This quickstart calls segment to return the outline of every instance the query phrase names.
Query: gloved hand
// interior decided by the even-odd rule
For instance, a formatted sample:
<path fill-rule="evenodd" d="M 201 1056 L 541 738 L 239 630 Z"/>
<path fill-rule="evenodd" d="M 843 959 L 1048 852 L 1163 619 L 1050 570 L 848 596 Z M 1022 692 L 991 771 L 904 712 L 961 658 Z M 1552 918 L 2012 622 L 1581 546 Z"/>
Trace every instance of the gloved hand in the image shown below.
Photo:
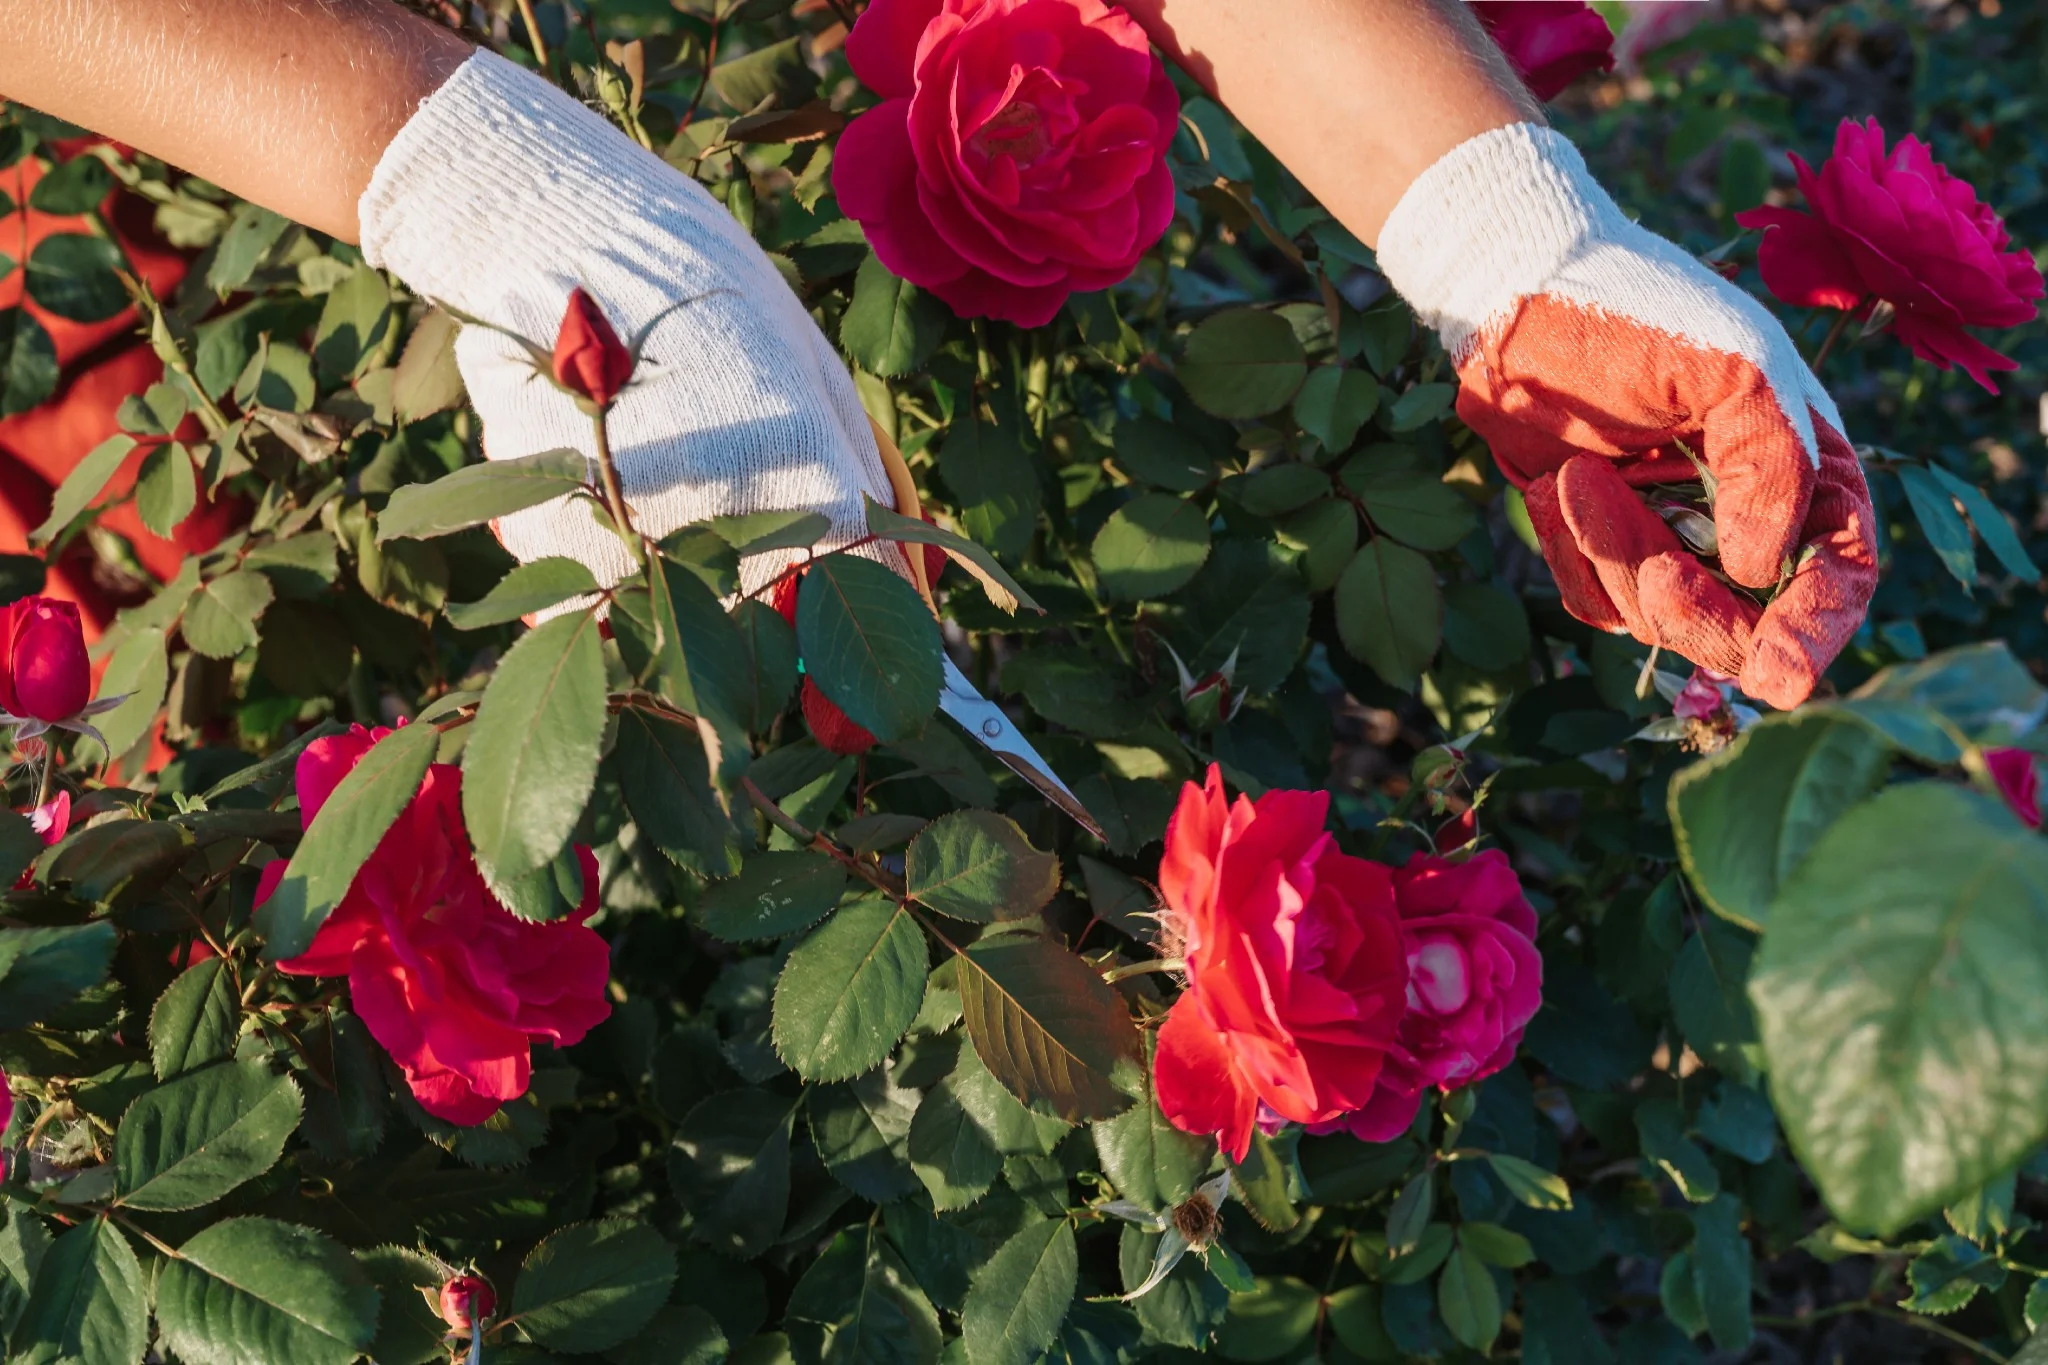
<path fill-rule="evenodd" d="M 1736 677 L 1745 692 L 1781 708 L 1801 703 L 1863 619 L 1877 575 L 1873 504 L 1834 404 L 1767 309 L 1675 245 L 1632 223 L 1592 178 L 1575 147 L 1553 130 L 1520 123 L 1478 135 L 1452 150 L 1409 186 L 1382 231 L 1377 258 L 1392 283 L 1442 339 L 1461 376 L 1458 414 L 1488 442 L 1504 475 L 1525 491 L 1529 513 L 1568 610 L 1584 622 L 1675 650 L 1696 663 Z M 1720 579 L 1635 491 L 1650 485 L 1698 484 L 1701 475 L 1680 444 L 1697 456 L 1711 477 Z M 1729 584 L 1768 593 L 1791 565 L 1790 577 L 1766 606 Z"/>
<path fill-rule="evenodd" d="M 705 190 L 552 85 L 491 53 L 478 51 L 430 96 L 387 148 L 358 207 L 364 256 L 424 296 L 551 349 L 571 289 L 580 284 L 628 337 L 668 310 L 645 344 L 640 370 L 609 412 L 609 432 L 623 491 L 638 530 L 655 537 L 707 516 L 785 509 L 815 509 L 831 518 L 830 547 L 866 534 L 863 493 L 891 507 L 903 506 L 846 368 L 764 252 Z M 569 446 L 595 456 L 591 419 L 535 369 L 517 343 L 491 328 L 471 326 L 456 341 L 457 362 L 484 428 L 485 455 L 498 460 Z M 562 499 L 500 519 L 494 529 L 520 560 L 564 554 L 584 562 L 606 584 L 630 569 L 623 545 L 591 516 L 590 501 Z M 754 556 L 743 562 L 743 583 L 751 591 L 801 553 Z M 877 554 L 895 564 L 902 556 L 878 546 Z"/>

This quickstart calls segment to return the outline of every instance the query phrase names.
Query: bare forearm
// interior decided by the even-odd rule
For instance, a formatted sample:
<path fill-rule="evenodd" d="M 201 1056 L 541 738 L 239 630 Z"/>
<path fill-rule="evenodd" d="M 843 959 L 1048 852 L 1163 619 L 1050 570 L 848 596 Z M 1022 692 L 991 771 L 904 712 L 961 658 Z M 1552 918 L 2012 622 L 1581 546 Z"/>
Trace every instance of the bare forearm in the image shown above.
<path fill-rule="evenodd" d="M 128 143 L 302 223 L 352 242 L 357 232 L 356 203 L 384 149 L 417 107 L 469 54 L 462 40 L 381 0 L 0 0 L 0 95 Z"/>
<path fill-rule="evenodd" d="M 1405 188 L 1446 151 L 1480 132 L 1518 121 L 1542 122 L 1541 112 L 1460 0 L 1124 0 L 1163 51 L 1204 85 L 1347 227 L 1371 244 Z"/>

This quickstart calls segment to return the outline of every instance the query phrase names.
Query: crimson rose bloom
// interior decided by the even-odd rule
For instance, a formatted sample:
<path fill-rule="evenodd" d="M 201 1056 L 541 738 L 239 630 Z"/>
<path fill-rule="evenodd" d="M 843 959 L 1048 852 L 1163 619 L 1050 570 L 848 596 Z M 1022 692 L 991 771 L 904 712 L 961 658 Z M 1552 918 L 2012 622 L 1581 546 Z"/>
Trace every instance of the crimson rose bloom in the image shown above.
<path fill-rule="evenodd" d="M 1546 102 L 1587 72 L 1613 69 L 1613 33 L 1606 21 L 1583 0 L 1471 0 L 1470 7 L 1504 52 L 1533 95 Z"/>
<path fill-rule="evenodd" d="M 1883 130 L 1874 118 L 1861 125 L 1845 118 L 1838 128 L 1833 154 L 1817 172 L 1795 153 L 1791 158 L 1811 214 L 1767 205 L 1735 215 L 1742 227 L 1765 229 L 1757 259 L 1765 284 L 1778 299 L 1795 306 L 1836 308 L 1866 317 L 1880 300 L 1897 310 L 1888 328 L 1918 356 L 1944 370 L 1959 365 L 1990 393 L 1998 392 L 1989 374 L 2018 365 L 1963 330 L 1967 326 L 2010 327 L 2034 320 L 2045 282 L 2029 254 L 2014 246 L 2000 217 L 1978 199 L 1972 187 L 1934 160 L 1927 146 L 1909 134 L 1887 155 Z"/>
<path fill-rule="evenodd" d="M 845 42 L 853 72 L 884 99 L 848 126 L 836 150 L 832 181 L 841 210 L 861 223 L 878 258 L 894 274 L 936 294 L 963 317 L 989 316 L 1035 327 L 1050 321 L 1068 294 L 1120 283 L 1172 220 L 1174 191 L 1164 154 L 1178 127 L 1179 99 L 1141 29 L 1122 9 L 1096 0 L 872 0 Z"/>
<path fill-rule="evenodd" d="M 32 595 L 8 605 L 0 617 L 0 641 L 4 641 L 5 655 L 0 661 L 0 709 L 17 718 L 54 722 L 71 718 L 85 708 L 91 697 L 91 672 L 79 610 L 72 602 Z"/>
<path fill-rule="evenodd" d="M 2036 829 L 2040 829 L 2044 820 L 2040 804 L 2040 779 L 2033 755 L 2025 750 L 2009 747 L 1986 749 L 1983 756 L 1995 786 L 2008 806 L 2022 822 Z"/>
<path fill-rule="evenodd" d="M 558 384 L 601 409 L 609 406 L 628 383 L 633 369 L 633 358 L 596 302 L 580 286 L 571 292 L 552 356 L 553 375 Z"/>
<path fill-rule="evenodd" d="M 1510 1063 L 1525 1029 L 1541 1004 L 1542 962 L 1534 945 L 1537 920 L 1504 853 L 1490 848 L 1459 864 L 1419 853 L 1393 875 L 1407 965 L 1407 1011 L 1371 1099 L 1357 1111 L 1321 1130 L 1344 1128 L 1366 1141 L 1384 1142 L 1400 1135 L 1413 1122 L 1426 1088 L 1449 1090 L 1480 1081 Z"/>
<path fill-rule="evenodd" d="M 1186 785 L 1167 832 L 1160 877 L 1167 949 L 1178 943 L 1188 981 L 1159 1032 L 1154 1079 L 1162 1112 L 1175 1126 L 1192 1133 L 1216 1133 L 1225 1152 L 1242 1161 L 1263 1105 L 1281 1120 L 1311 1123 L 1333 1119 L 1369 1102 L 1402 1015 L 1408 975 L 1389 868 L 1340 852 L 1324 827 L 1330 798 L 1327 792 L 1271 791 L 1258 801 L 1226 802 L 1219 768 L 1211 765 L 1204 786 Z"/>
<path fill-rule="evenodd" d="M 607 1015 L 608 946 L 584 921 L 596 910 L 598 894 L 597 864 L 588 848 L 576 848 L 585 895 L 575 914 L 545 925 L 519 919 L 492 897 L 475 863 L 460 814 L 460 768 L 435 763 L 412 803 L 399 816 L 305 953 L 278 964 L 284 973 L 348 977 L 356 1014 L 400 1066 L 425 1111 L 455 1124 L 478 1124 L 527 1090 L 533 1041 L 573 1045 Z M 332 791 L 375 742 L 391 732 L 360 727 L 315 741 L 299 756 L 295 773 L 303 823 L 309 827 Z M 273 894 L 287 865 L 280 859 L 265 867 L 256 902 Z"/>

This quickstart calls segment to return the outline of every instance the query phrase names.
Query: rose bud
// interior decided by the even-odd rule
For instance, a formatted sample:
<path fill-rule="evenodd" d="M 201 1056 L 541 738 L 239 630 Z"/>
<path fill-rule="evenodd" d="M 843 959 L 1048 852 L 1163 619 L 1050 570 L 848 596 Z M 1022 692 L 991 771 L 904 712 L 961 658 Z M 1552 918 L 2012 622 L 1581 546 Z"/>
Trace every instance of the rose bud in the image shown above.
<path fill-rule="evenodd" d="M 600 308 L 587 292 L 578 286 L 571 293 L 552 356 L 552 371 L 556 383 L 599 411 L 610 406 L 629 381 L 635 361 Z"/>
<path fill-rule="evenodd" d="M 1169 644 L 1168 651 L 1173 658 L 1177 670 L 1180 698 L 1190 728 L 1197 731 L 1211 730 L 1234 719 L 1246 700 L 1246 695 L 1233 687 L 1239 652 L 1235 648 L 1222 667 L 1196 679 Z"/>
<path fill-rule="evenodd" d="M 495 1293 L 487 1281 L 475 1274 L 463 1274 L 444 1283 L 439 1292 L 438 1313 L 451 1329 L 458 1332 L 470 1331 L 476 1319 L 487 1320 L 494 1315 L 496 1308 Z"/>
<path fill-rule="evenodd" d="M 15 718 L 55 722 L 73 717 L 85 708 L 91 696 L 91 672 L 78 608 L 71 602 L 33 595 L 7 606 L 0 627 L 5 643 L 4 666 L 0 666 L 0 708 Z"/>

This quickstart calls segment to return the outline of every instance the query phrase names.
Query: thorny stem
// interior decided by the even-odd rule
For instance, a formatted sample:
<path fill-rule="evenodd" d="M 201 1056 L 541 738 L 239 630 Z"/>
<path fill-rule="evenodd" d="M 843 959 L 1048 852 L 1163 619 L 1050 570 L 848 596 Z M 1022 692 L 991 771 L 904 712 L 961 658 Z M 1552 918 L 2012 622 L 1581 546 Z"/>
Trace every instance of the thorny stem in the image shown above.
<path fill-rule="evenodd" d="M 1839 313 L 1823 340 L 1811 363 L 1811 369 L 1818 375 L 1828 356 L 1853 319 L 1856 312 L 1861 309 L 1863 301 L 1859 301 L 1856 307 Z"/>
<path fill-rule="evenodd" d="M 607 430 L 606 413 L 601 409 L 593 417 L 593 422 L 601 481 L 608 508 L 631 553 L 638 559 L 638 537 L 633 526 L 617 473 Z"/>
<path fill-rule="evenodd" d="M 711 74 L 716 62 L 720 31 L 719 25 L 714 21 L 708 38 L 701 78 L 688 106 L 677 124 L 678 130 L 689 127 L 711 82 Z"/>
<path fill-rule="evenodd" d="M 753 805 L 777 827 L 801 845 L 831 857 L 863 880 L 899 901 L 906 894 L 901 882 L 852 853 L 823 833 L 810 830 L 792 817 L 761 790 L 751 777 L 742 775 L 739 780 L 740 787 Z"/>
<path fill-rule="evenodd" d="M 1152 972 L 1166 973 L 1184 971 L 1186 967 L 1185 960 L 1177 958 L 1150 960 L 1128 964 L 1104 971 L 1102 975 L 1104 982 L 1112 984 L 1131 976 Z"/>
<path fill-rule="evenodd" d="M 39 808 L 47 803 L 54 773 L 54 748 L 52 737 L 46 736 L 42 743 L 42 760 L 36 795 L 33 807 Z"/>
<path fill-rule="evenodd" d="M 1787 1330 L 1803 1329 L 1827 1318 L 1853 1313 L 1867 1313 L 1918 1328 L 1938 1336 L 1996 1365 L 2009 1365 L 2008 1358 L 1957 1331 L 1929 1318 L 1885 1305 L 1857 1301 L 1833 1305 L 1796 1317 L 1758 1315 L 1753 1320 L 1756 1325 Z"/>
<path fill-rule="evenodd" d="M 529 43 L 539 67 L 544 75 L 549 69 L 549 54 L 536 19 L 531 0 L 515 0 L 528 36 Z"/>

